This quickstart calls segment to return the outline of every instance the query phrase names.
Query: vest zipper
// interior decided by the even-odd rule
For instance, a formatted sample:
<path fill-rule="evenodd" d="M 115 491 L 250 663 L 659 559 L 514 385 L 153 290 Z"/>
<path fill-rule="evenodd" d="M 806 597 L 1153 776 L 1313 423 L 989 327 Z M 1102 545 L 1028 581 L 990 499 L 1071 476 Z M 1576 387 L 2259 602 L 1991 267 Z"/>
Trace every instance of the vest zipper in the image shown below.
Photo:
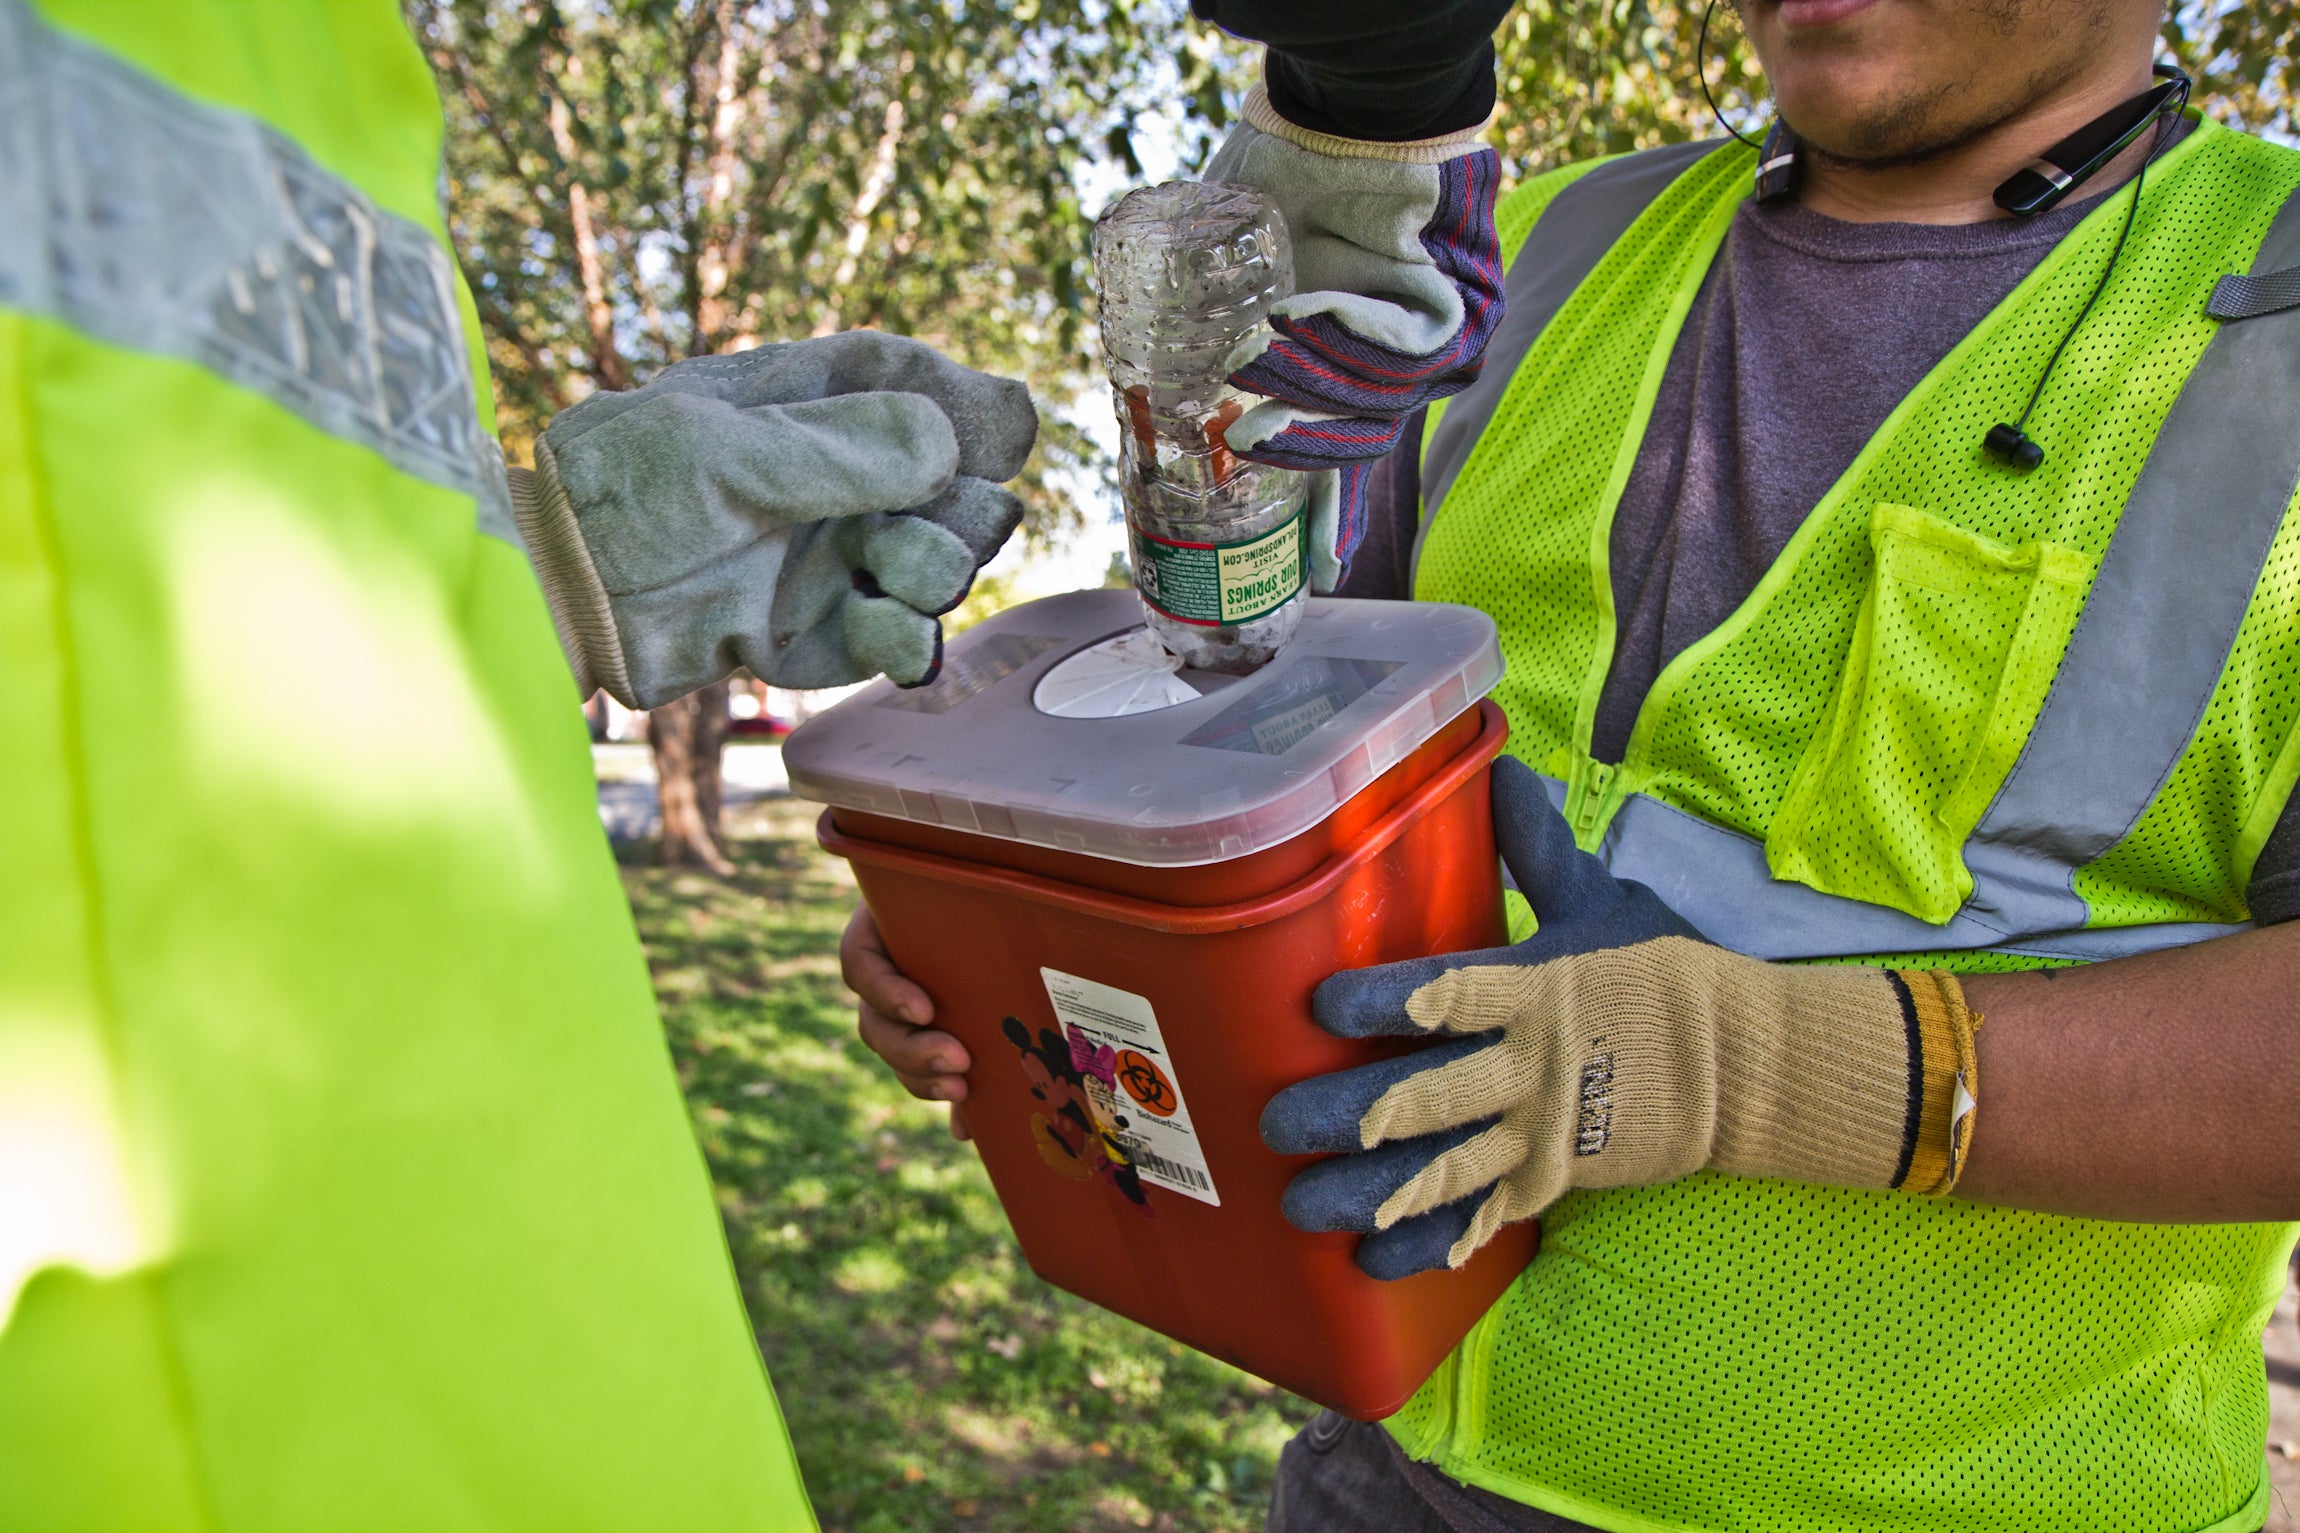
<path fill-rule="evenodd" d="M 1566 812 L 1578 842 L 1587 850 L 1588 844 L 1609 818 L 1611 789 L 1619 770 L 1618 766 L 1582 756 L 1576 766 L 1570 786 Z"/>

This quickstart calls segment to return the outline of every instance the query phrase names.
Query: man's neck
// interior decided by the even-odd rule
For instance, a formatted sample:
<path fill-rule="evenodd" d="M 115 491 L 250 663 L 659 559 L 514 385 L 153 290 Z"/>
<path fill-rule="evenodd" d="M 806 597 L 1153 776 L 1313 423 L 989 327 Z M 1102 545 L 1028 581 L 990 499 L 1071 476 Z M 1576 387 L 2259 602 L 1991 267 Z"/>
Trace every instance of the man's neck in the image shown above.
<path fill-rule="evenodd" d="M 1800 169 L 1798 201 L 1808 209 L 1846 222 L 1972 223 L 2008 217 L 1992 200 L 1996 187 L 2044 150 L 2149 87 L 2144 65 L 2139 77 L 2119 75 L 2076 87 L 2017 115 L 1960 146 L 1911 163 L 1869 169 L 1807 151 Z M 2145 160 L 2157 137 L 2147 132 L 2071 195 L 2075 201 L 2101 195 L 2127 180 Z"/>

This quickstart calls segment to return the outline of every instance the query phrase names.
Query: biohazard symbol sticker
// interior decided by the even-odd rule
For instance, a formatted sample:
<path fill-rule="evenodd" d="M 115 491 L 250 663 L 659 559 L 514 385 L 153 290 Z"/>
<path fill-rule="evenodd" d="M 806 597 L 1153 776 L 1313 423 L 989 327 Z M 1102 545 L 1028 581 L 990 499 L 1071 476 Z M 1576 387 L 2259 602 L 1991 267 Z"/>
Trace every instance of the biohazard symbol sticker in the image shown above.
<path fill-rule="evenodd" d="M 1080 1180 L 1071 1160 L 1088 1164 L 1088 1175 L 1106 1175 L 1139 1213 L 1152 1212 L 1143 1189 L 1156 1188 L 1214 1207 L 1222 1206 L 1192 1119 L 1186 1089 L 1148 997 L 1052 968 L 1040 970 L 1058 1027 L 1038 1030 L 1036 1041 L 1022 1020 L 1008 1019 L 1006 1032 L 1026 1056 L 1026 1068 L 1048 1102 L 1049 1131 L 1061 1143 L 1041 1143 L 1040 1152 L 1063 1175 Z M 1076 1120 L 1052 1121 L 1056 1105 L 1067 1111 L 1076 1097 Z M 1062 1083 L 1075 1083 L 1069 1097 L 1061 1094 Z"/>
<path fill-rule="evenodd" d="M 1154 1061 L 1137 1050 L 1120 1051 L 1117 1060 L 1117 1074 L 1120 1084 L 1144 1111 L 1158 1118 L 1172 1117 L 1178 1104 L 1178 1097 L 1169 1079 Z"/>

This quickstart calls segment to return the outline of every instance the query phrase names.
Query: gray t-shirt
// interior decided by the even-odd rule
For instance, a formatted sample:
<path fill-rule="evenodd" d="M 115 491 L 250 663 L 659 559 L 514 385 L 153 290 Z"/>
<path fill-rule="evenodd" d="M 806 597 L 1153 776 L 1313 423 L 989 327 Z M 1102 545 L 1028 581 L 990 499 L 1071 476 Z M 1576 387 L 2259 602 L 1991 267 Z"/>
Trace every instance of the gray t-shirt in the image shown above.
<path fill-rule="evenodd" d="M 2093 207 L 2086 201 L 2029 220 L 1950 225 L 1841 222 L 1793 204 L 1764 205 L 1743 203 L 1687 315 L 1612 524 L 1609 550 L 1618 623 L 1615 655 L 1596 714 L 1591 752 L 1600 760 L 1620 761 L 1642 700 L 1665 665 L 1735 612 L 1896 405 Z"/>
<path fill-rule="evenodd" d="M 1619 761 L 1641 704 L 1662 668 L 1741 606 L 1807 516 L 1901 399 L 2097 204 L 2087 199 L 2037 218 L 1945 226 L 1837 221 L 1794 204 L 1741 206 L 1680 332 L 1609 535 L 1617 627 L 1615 652 L 1595 717 L 1592 750 L 1600 760 Z M 1392 459 L 1373 477 L 1368 542 L 1344 590 L 1353 595 L 1394 584 L 1401 596 L 1418 491 L 1409 460 Z M 2300 812 L 2287 806 L 2257 865 L 2248 894 L 2255 919 L 2265 925 L 2300 915 Z"/>

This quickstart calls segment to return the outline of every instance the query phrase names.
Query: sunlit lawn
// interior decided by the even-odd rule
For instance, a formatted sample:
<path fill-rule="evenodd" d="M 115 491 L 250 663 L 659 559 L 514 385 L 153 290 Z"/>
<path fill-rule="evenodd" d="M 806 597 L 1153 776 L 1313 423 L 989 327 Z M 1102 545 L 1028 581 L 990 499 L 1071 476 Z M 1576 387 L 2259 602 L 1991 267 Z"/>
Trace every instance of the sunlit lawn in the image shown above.
<path fill-rule="evenodd" d="M 854 894 L 844 865 L 814 847 L 810 806 L 771 799 L 731 815 L 741 870 L 730 883 L 633 864 L 624 870 L 698 1132 L 712 1167 L 743 1287 L 824 1528 L 846 1533 L 917 1529 L 1259 1529 L 1278 1446 L 1313 1407 L 1048 1287 L 1025 1268 L 973 1151 L 947 1137 L 941 1108 L 910 1100 L 853 1038 L 851 1000 L 838 979 L 835 946 Z"/>

